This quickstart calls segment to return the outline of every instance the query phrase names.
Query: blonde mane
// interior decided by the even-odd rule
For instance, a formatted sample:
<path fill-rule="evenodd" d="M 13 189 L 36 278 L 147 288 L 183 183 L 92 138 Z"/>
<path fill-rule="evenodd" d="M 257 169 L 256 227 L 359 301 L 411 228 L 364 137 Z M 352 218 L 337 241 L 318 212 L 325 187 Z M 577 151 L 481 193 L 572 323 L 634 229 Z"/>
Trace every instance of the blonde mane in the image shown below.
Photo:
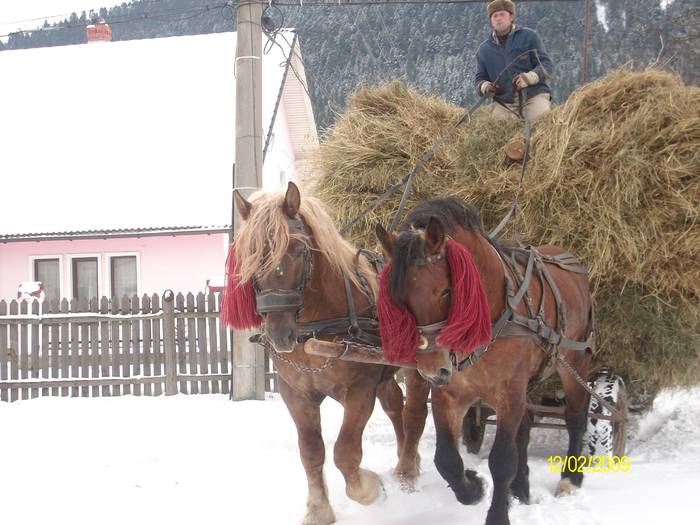
<path fill-rule="evenodd" d="M 286 215 L 283 210 L 284 193 L 257 192 L 249 198 L 252 205 L 251 214 L 239 231 L 234 241 L 239 268 L 241 282 L 247 282 L 255 275 L 261 278 L 271 274 L 281 262 L 292 237 L 306 243 L 306 237 L 302 234 L 290 234 Z M 341 276 L 345 274 L 359 290 L 364 290 L 355 272 L 355 247 L 339 235 L 333 221 L 320 201 L 314 197 L 304 196 L 301 200 L 299 215 L 311 233 L 316 246 L 306 244 L 313 250 L 324 258 L 334 274 Z M 361 268 L 376 297 L 377 281 L 371 268 L 364 258 L 361 258 Z"/>

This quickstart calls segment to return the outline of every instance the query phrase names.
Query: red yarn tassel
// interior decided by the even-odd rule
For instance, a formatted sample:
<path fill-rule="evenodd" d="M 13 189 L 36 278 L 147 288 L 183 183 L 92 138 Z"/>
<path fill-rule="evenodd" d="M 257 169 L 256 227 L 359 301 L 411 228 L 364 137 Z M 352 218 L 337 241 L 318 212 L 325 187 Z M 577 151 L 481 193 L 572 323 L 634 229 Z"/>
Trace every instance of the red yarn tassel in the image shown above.
<path fill-rule="evenodd" d="M 479 273 L 469 252 L 462 245 L 451 239 L 447 243 L 447 258 L 451 273 L 452 289 L 452 301 L 447 323 L 437 338 L 437 342 L 442 346 L 452 350 L 470 352 L 489 341 L 492 336 L 492 327 L 489 307 Z"/>
<path fill-rule="evenodd" d="M 226 286 L 223 295 L 220 316 L 222 323 L 235 329 L 240 330 L 259 327 L 262 320 L 256 310 L 256 299 L 252 280 L 242 283 L 239 277 L 239 263 L 234 246 L 232 244 L 226 262 Z"/>
<path fill-rule="evenodd" d="M 377 301 L 377 305 L 380 328 L 380 333 L 384 355 L 391 362 L 399 363 L 414 362 L 418 341 L 418 331 L 415 319 L 405 306 L 396 304 L 390 294 L 390 284 L 391 264 L 386 264 L 379 276 L 379 293 Z"/>

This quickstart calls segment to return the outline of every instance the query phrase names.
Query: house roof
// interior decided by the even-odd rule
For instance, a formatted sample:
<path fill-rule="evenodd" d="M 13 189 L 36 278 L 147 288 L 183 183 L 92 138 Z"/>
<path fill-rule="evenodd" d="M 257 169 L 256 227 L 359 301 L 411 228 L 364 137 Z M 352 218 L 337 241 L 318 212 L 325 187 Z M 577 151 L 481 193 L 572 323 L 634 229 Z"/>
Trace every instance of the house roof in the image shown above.
<path fill-rule="evenodd" d="M 129 237 L 141 237 L 156 236 L 228 233 L 232 228 L 228 225 L 220 226 L 184 226 L 162 227 L 148 227 L 113 229 L 72 231 L 32 233 L 10 234 L 0 235 L 0 244 L 11 242 L 34 241 L 93 239 L 99 239 Z"/>
<path fill-rule="evenodd" d="M 193 225 L 228 225 L 231 220 L 232 167 L 235 159 L 235 32 L 202 35 L 9 51 L 0 52 L 0 69 L 3 73 L 3 95 L 0 99 L 0 145 L 0 171 L 3 175 L 0 209 L 0 239 L 41 238 L 84 234 L 101 236 L 134 231 L 179 231 L 191 229 Z M 285 51 L 274 45 L 263 58 L 263 132 L 267 132 L 282 85 L 291 36 L 279 40 Z"/>

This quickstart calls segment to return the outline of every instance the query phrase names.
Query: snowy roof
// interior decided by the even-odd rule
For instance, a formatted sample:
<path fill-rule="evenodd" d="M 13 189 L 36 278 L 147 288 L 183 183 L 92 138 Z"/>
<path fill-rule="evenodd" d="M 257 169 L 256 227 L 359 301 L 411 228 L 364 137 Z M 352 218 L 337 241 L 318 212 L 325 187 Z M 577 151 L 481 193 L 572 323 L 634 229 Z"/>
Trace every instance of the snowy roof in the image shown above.
<path fill-rule="evenodd" d="M 35 232 L 76 232 L 134 229 L 171 229 L 193 225 L 230 225 L 232 172 L 235 155 L 235 32 L 203 35 L 114 42 L 101 46 L 78 45 L 0 52 L 3 93 L 0 99 L 0 173 L 2 177 L 0 212 L 0 237 Z M 285 58 L 278 46 L 263 57 L 263 133 L 267 133 L 284 76 Z"/>

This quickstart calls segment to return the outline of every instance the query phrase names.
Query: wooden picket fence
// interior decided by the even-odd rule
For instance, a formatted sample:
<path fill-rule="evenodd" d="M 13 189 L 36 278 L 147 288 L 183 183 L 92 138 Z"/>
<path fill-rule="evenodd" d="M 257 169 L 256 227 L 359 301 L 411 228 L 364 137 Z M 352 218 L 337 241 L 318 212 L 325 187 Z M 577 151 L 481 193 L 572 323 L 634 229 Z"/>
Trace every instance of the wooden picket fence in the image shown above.
<path fill-rule="evenodd" d="M 219 318 L 220 294 L 176 294 L 166 290 L 161 299 L 157 294 L 150 296 L 83 302 L 63 300 L 59 302 L 0 301 L 0 400 L 9 401 L 47 396 L 89 397 L 130 395 L 141 396 L 210 393 L 228 394 L 231 390 L 231 332 L 221 324 Z M 265 368 L 265 389 L 276 391 L 276 373 L 268 357 Z"/>

